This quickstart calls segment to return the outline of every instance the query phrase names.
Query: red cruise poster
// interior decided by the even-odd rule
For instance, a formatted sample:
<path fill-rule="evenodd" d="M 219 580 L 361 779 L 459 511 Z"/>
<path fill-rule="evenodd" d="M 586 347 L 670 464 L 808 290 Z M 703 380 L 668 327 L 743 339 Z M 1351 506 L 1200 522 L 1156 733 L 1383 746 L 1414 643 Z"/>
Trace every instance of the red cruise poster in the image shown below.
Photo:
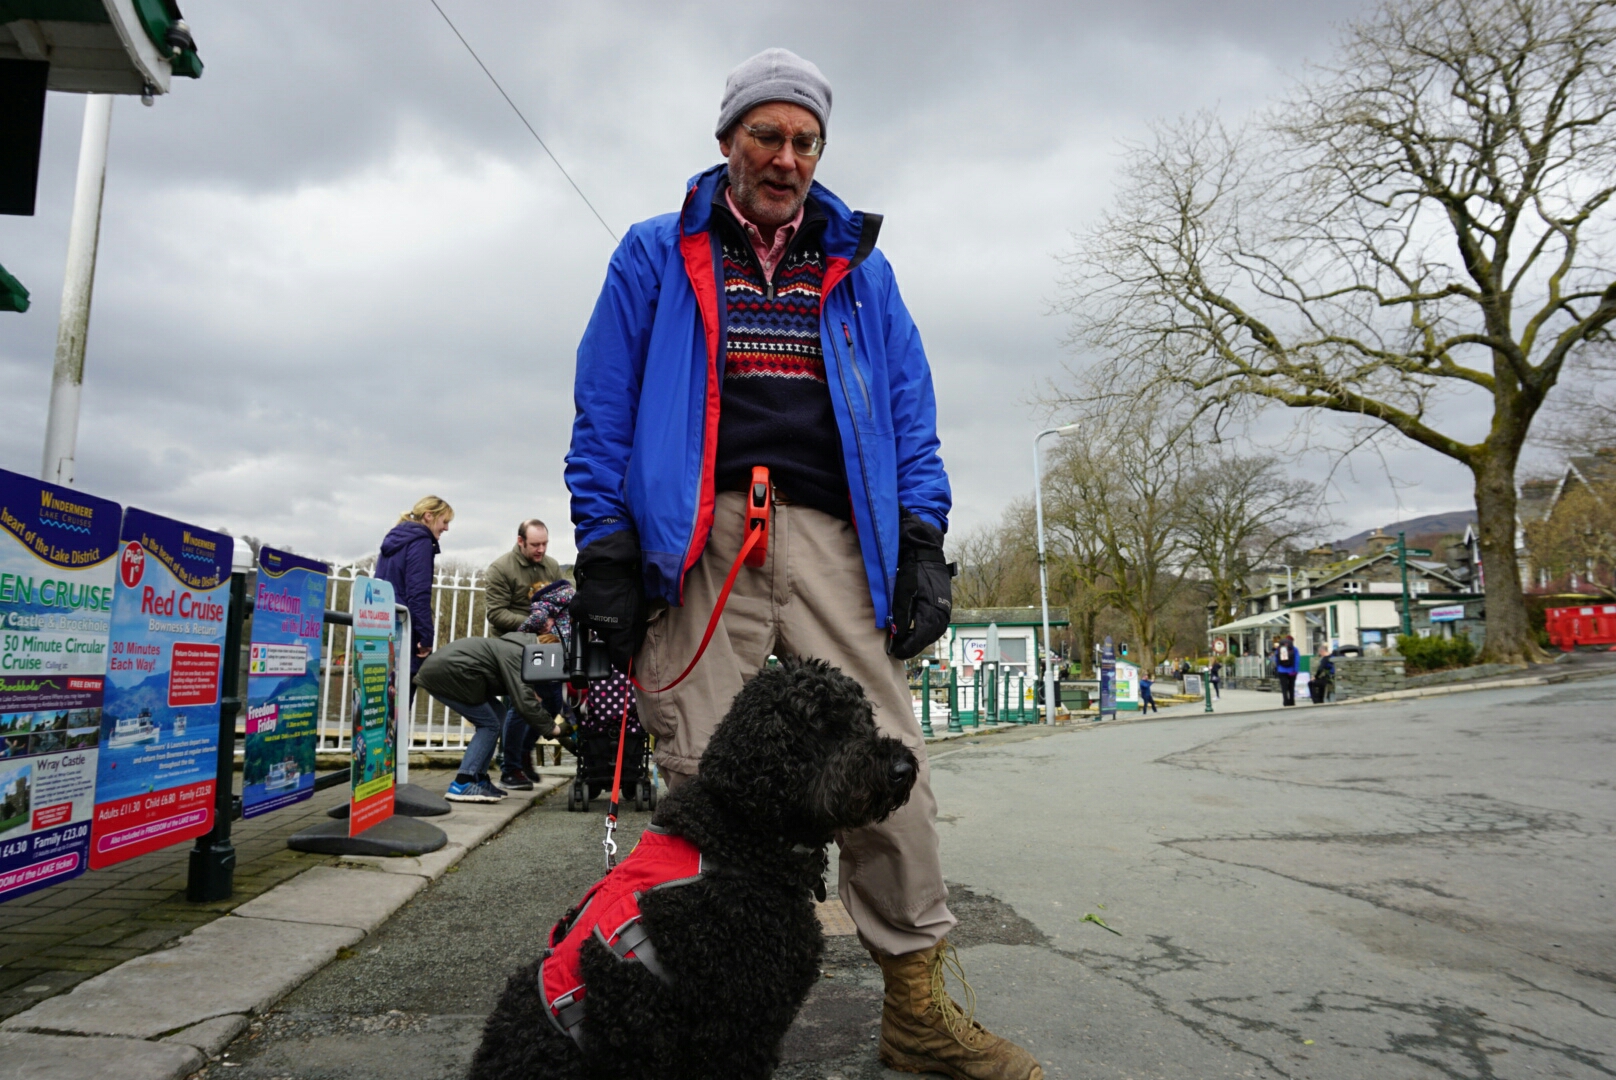
<path fill-rule="evenodd" d="M 126 511 L 116 564 L 107 681 L 102 708 L 99 764 L 90 848 L 90 867 L 97 869 L 199 836 L 213 828 L 223 655 L 233 543 L 230 537 L 132 508 Z"/>

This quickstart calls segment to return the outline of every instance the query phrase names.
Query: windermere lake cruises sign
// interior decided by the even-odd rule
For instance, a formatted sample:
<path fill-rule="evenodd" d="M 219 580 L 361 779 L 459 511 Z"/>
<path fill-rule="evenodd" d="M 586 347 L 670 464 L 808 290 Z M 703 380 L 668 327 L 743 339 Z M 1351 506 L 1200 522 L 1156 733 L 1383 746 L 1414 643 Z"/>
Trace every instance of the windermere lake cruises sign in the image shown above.
<path fill-rule="evenodd" d="M 220 714 L 220 689 L 234 541 L 229 537 L 130 507 L 124 517 L 112 604 L 109 660 L 89 864 L 96 869 L 209 832 L 213 828 Z"/>
<path fill-rule="evenodd" d="M 0 469 L 0 902 L 205 833 L 214 825 L 222 676 L 233 546 L 231 537 Z"/>
<path fill-rule="evenodd" d="M 87 869 L 108 653 L 108 636 L 121 509 L 117 504 L 0 470 L 0 902 L 76 877 Z"/>

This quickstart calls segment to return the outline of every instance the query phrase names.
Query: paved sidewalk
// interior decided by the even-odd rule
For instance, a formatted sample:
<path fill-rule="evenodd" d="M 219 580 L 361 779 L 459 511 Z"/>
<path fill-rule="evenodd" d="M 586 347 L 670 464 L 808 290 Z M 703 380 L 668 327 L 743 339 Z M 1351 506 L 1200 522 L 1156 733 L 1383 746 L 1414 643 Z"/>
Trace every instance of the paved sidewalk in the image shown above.
<path fill-rule="evenodd" d="M 67 902 L 116 915 L 96 927 L 129 933 L 105 945 L 48 945 L 23 958 L 41 985 L 57 971 L 68 971 L 72 992 L 52 995 L 0 1023 L 0 1054 L 6 1077 L 33 1080 L 175 1080 L 197 1070 L 245 1027 L 251 1014 L 261 1012 L 384 922 L 398 908 L 543 795 L 562 786 L 564 777 L 549 775 L 534 793 L 517 793 L 497 804 L 457 804 L 449 816 L 430 819 L 449 836 L 447 847 L 416 859 L 337 858 L 284 852 L 285 837 L 344 796 L 341 787 L 316 796 L 307 812 L 265 817 L 282 821 L 240 841 L 255 846 L 247 875 L 257 887 L 253 895 L 240 888 L 229 903 L 189 906 L 183 901 L 185 844 L 177 861 L 142 869 L 158 887 L 142 890 L 119 880 L 99 879 L 93 884 L 99 895 Z M 37 938 L 58 922 L 76 926 L 77 907 L 58 906 L 33 918 Z M 38 963 L 76 960 L 106 965 L 99 974 L 70 968 L 39 968 Z M 417 771 L 412 780 L 441 790 L 451 776 Z M 94 931 L 76 930 L 76 939 L 93 938 Z"/>
<path fill-rule="evenodd" d="M 191 904 L 185 898 L 190 842 L 175 845 L 0 905 L 0 1020 L 9 1017 L 138 955 L 160 948 L 313 866 L 329 861 L 329 857 L 289 851 L 284 844 L 288 836 L 325 817 L 325 811 L 348 797 L 345 786 L 315 793 L 312 799 L 296 807 L 233 823 L 232 838 L 236 848 L 235 895 L 231 900 L 212 904 Z M 417 773 L 417 778 L 431 784 L 430 774 Z"/>

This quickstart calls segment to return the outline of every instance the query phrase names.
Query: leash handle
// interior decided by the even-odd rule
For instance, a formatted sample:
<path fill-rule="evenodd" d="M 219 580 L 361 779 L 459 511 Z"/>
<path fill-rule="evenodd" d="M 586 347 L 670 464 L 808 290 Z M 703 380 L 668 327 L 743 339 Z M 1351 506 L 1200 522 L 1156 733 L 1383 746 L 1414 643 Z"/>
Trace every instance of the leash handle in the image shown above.
<path fill-rule="evenodd" d="M 666 692 L 681 683 L 692 671 L 704 653 L 716 629 L 742 565 L 761 565 L 761 558 L 754 564 L 747 557 L 767 543 L 767 513 L 772 506 L 772 499 L 767 496 L 767 483 L 762 508 L 764 514 L 760 524 L 755 524 L 752 515 L 752 494 L 748 496 L 748 524 L 747 535 L 728 573 L 701 641 L 694 655 L 684 669 L 674 680 L 660 688 L 647 688 L 632 676 L 631 663 L 629 677 L 634 686 L 643 692 L 652 694 Z M 762 472 L 766 479 L 767 471 L 760 466 L 754 473 Z"/>
<path fill-rule="evenodd" d="M 749 534 L 756 531 L 761 533 L 761 537 L 745 559 L 745 565 L 756 568 L 764 567 L 766 561 L 769 525 L 772 512 L 772 490 L 767 466 L 754 466 L 748 492 L 746 526 Z"/>

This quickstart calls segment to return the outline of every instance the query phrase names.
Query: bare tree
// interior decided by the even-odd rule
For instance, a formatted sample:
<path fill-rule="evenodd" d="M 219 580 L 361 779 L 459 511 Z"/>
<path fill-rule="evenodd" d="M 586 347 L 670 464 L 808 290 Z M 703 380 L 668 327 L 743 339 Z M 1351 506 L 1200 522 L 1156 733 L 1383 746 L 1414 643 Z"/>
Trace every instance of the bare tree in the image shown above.
<path fill-rule="evenodd" d="M 1075 338 L 1103 350 L 1106 369 L 1120 387 L 1172 386 L 1213 411 L 1257 402 L 1336 413 L 1393 432 L 1466 465 L 1473 477 L 1488 592 L 1485 660 L 1541 657 L 1529 632 L 1515 555 L 1515 467 L 1534 420 L 1569 358 L 1616 319 L 1616 272 L 1605 240 L 1616 183 L 1616 4 L 1611 0 L 1387 0 L 1372 17 L 1346 30 L 1340 64 L 1317 72 L 1268 118 L 1240 132 L 1204 116 L 1160 129 L 1153 142 L 1132 151 L 1118 205 L 1080 242 L 1065 282 Z M 1485 424 L 1450 420 L 1484 403 Z"/>
<path fill-rule="evenodd" d="M 1602 350 L 1577 373 L 1553 411 L 1533 433 L 1533 441 L 1566 457 L 1594 454 L 1616 447 L 1616 359 L 1609 350 Z"/>
<path fill-rule="evenodd" d="M 1139 663 L 1153 668 L 1161 616 L 1183 584 L 1183 499 L 1192 445 L 1177 417 L 1145 408 L 1128 413 L 1099 413 L 1086 420 L 1084 438 L 1065 440 L 1053 453 L 1046 489 L 1046 522 L 1054 521 L 1067 538 L 1080 538 L 1092 563 L 1086 583 L 1092 583 L 1093 599 L 1126 615 L 1138 643 Z M 1077 558 L 1068 548 L 1068 564 L 1077 568 Z"/>
<path fill-rule="evenodd" d="M 950 539 L 948 557 L 959 565 L 959 574 L 953 585 L 953 601 L 956 609 L 1022 605 L 1036 600 L 1038 595 L 1036 558 L 1032 531 L 1030 499 L 1019 499 L 1007 508 L 999 524 L 979 527 L 956 540 Z"/>
<path fill-rule="evenodd" d="M 1546 520 L 1526 524 L 1524 529 L 1527 545 L 1534 562 L 1554 580 L 1564 580 L 1574 590 L 1590 590 L 1601 597 L 1616 598 L 1616 482 L 1605 480 L 1587 484 L 1577 484 L 1559 500 Z"/>
<path fill-rule="evenodd" d="M 1080 514 L 1072 486 L 1057 478 L 1055 497 L 1046 508 L 1046 553 L 1051 595 L 1064 599 L 1069 615 L 1073 656 L 1078 660 L 1082 677 L 1091 677 L 1099 616 L 1106 609 L 1110 583 L 1106 573 L 1106 551 L 1099 532 L 1089 527 L 1087 515 Z"/>
<path fill-rule="evenodd" d="M 1187 546 L 1193 551 L 1197 568 L 1205 572 L 1218 622 L 1235 617 L 1246 580 L 1258 566 L 1272 563 L 1281 552 L 1303 546 L 1303 540 L 1315 537 L 1335 522 L 1324 512 L 1322 483 L 1288 475 L 1285 465 L 1275 456 L 1222 453 L 1207 460 L 1190 479 L 1184 515 Z"/>

